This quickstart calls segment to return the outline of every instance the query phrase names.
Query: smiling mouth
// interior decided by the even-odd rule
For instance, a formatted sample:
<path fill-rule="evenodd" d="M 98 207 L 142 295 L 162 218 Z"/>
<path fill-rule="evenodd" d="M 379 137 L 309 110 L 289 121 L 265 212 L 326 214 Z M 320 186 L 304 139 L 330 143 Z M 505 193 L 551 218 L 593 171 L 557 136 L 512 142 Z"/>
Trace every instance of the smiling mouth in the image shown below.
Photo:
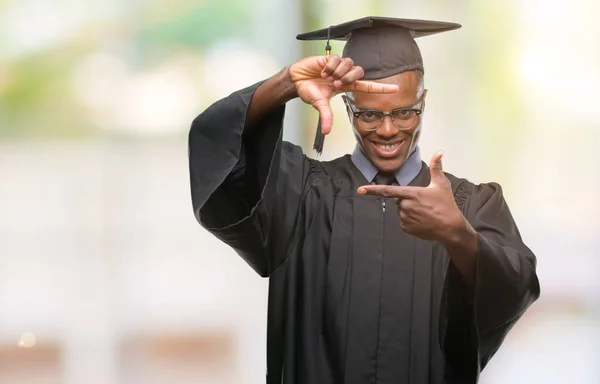
<path fill-rule="evenodd" d="M 372 142 L 372 143 L 376 150 L 378 154 L 382 157 L 394 157 L 398 155 L 402 148 L 404 141 L 403 139 L 402 141 L 391 144 L 384 144 L 376 143 Z"/>

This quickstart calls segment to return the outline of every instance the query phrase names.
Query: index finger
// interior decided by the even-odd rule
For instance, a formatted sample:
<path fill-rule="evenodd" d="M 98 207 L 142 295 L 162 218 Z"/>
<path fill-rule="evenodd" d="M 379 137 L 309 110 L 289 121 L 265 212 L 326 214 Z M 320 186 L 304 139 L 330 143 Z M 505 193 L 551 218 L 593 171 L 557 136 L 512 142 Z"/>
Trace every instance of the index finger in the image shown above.
<path fill-rule="evenodd" d="M 418 189 L 423 187 L 403 186 L 379 185 L 365 185 L 358 188 L 357 193 L 360 195 L 371 195 L 383 197 L 394 198 L 401 198 L 405 199 L 409 198 L 413 198 L 416 196 Z"/>
<path fill-rule="evenodd" d="M 346 85 L 341 89 L 345 92 L 354 92 L 377 93 L 384 93 L 382 94 L 394 93 L 399 91 L 399 86 L 394 84 L 386 84 L 370 81 L 358 80 Z"/>

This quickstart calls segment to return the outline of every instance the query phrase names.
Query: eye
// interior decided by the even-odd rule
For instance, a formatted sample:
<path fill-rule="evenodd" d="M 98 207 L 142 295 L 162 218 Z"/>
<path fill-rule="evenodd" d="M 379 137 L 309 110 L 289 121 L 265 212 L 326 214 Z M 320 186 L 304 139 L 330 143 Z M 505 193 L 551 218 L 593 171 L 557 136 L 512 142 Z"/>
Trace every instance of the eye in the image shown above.
<path fill-rule="evenodd" d="M 372 122 L 376 121 L 381 120 L 381 115 L 379 112 L 371 111 L 366 111 L 361 113 L 360 118 L 362 120 L 366 122 Z"/>
<path fill-rule="evenodd" d="M 393 111 L 393 113 L 392 114 L 394 118 L 405 120 L 412 118 L 415 114 L 416 113 L 414 110 L 410 109 L 400 109 Z"/>

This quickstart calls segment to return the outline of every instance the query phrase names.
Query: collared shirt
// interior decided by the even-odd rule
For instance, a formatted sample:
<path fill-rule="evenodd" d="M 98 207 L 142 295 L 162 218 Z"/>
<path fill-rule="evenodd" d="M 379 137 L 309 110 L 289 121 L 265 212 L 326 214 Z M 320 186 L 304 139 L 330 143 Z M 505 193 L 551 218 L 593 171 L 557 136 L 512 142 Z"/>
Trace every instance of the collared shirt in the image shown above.
<path fill-rule="evenodd" d="M 416 149 L 403 165 L 395 174 L 398 185 L 405 186 L 409 184 L 420 172 L 422 165 L 420 150 L 418 145 Z M 357 145 L 352 153 L 351 158 L 354 164 L 366 178 L 369 183 L 372 183 L 379 170 L 375 166 L 362 152 Z"/>

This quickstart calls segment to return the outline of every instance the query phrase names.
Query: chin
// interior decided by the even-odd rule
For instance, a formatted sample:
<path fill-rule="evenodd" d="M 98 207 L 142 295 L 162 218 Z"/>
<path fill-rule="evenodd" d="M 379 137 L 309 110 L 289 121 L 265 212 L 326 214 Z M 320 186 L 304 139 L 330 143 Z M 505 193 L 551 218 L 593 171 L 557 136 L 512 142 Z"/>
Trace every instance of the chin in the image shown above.
<path fill-rule="evenodd" d="M 373 163 L 379 171 L 387 173 L 394 173 L 401 168 L 404 164 L 404 158 L 406 157 L 401 155 L 397 157 L 392 159 L 376 159 Z"/>

